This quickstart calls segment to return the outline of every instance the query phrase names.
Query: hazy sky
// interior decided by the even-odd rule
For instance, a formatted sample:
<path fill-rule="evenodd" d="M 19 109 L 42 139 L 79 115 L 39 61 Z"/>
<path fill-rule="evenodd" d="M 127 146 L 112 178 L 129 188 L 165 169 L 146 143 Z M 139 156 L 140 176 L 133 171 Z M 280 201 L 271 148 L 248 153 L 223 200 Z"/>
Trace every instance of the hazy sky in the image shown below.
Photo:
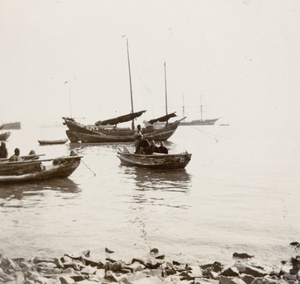
<path fill-rule="evenodd" d="M 167 67 L 168 112 L 176 111 L 179 117 L 183 116 L 183 104 L 188 119 L 195 119 L 199 114 L 201 97 L 205 112 L 203 114 L 205 118 L 222 117 L 222 122 L 273 125 L 300 124 L 300 1 L 279 0 L 267 1 L 208 0 L 188 1 L 160 1 L 43 0 L 0 0 L 0 72 L 1 118 L 3 122 L 18 121 L 37 124 L 62 122 L 61 116 L 85 117 L 88 123 L 131 112 L 129 81 L 126 48 L 126 37 L 129 43 L 132 82 L 135 111 L 148 109 L 143 118 L 148 119 L 165 114 L 164 61 Z"/>

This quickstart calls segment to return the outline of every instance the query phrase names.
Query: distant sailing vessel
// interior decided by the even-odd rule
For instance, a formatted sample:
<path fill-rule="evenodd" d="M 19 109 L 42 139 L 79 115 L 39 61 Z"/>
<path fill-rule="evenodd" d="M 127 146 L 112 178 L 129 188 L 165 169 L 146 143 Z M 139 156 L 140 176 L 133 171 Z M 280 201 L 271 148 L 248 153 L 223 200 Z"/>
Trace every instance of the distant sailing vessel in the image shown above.
<path fill-rule="evenodd" d="M 11 134 L 11 132 L 7 131 L 8 132 L 4 132 L 0 133 L 0 141 L 6 141 Z M 2 130 L 3 132 L 4 128 L 4 124 L 3 124 L 1 125 L 0 126 L 0 130 Z"/>
<path fill-rule="evenodd" d="M 0 136 L 0 141 L 6 141 L 11 134 L 9 131 L 7 132 L 1 133 Z"/>
<path fill-rule="evenodd" d="M 219 118 L 215 118 L 217 119 L 204 119 L 206 120 L 201 119 L 197 120 L 193 120 L 189 122 L 184 121 L 179 124 L 184 126 L 189 125 L 214 125 L 215 123 Z"/>
<path fill-rule="evenodd" d="M 180 126 L 181 125 L 185 126 L 188 125 L 213 125 L 217 122 L 216 121 L 220 119 L 220 118 L 207 119 L 203 119 L 203 107 L 201 103 L 200 108 L 200 116 L 201 118 L 196 120 L 188 121 L 190 122 L 185 121 L 181 122 Z"/>
<path fill-rule="evenodd" d="M 21 122 L 12 122 L 10 123 L 4 123 L 0 128 L 0 129 L 7 130 L 17 129 L 17 130 L 21 129 Z"/>

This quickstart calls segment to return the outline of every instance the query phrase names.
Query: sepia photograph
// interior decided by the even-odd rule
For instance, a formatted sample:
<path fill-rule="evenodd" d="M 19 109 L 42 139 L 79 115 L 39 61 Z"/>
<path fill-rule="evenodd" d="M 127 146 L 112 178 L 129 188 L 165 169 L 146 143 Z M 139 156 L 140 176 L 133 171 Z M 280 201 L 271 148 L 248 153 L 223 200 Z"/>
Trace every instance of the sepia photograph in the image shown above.
<path fill-rule="evenodd" d="M 19 0 L 0 0 L 0 284 L 82 284 L 103 283 L 148 284 L 180 283 L 185 284 L 297 284 L 300 280 L 300 192 L 300 2 L 294 0 Z"/>

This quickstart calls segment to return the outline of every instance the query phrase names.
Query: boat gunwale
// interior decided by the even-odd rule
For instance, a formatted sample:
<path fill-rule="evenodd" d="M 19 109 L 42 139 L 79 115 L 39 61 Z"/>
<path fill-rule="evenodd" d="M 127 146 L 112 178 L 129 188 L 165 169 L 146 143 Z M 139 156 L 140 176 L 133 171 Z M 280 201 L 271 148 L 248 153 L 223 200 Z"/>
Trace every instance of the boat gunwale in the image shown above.
<path fill-rule="evenodd" d="M 52 161 L 57 159 L 61 159 L 65 160 L 70 159 L 76 159 L 80 158 L 80 159 L 84 156 L 58 156 L 60 157 L 45 159 L 33 160 L 15 161 L 9 161 L 9 159 L 6 159 L 3 161 L 0 160 L 0 168 L 1 166 L 2 165 L 14 165 L 31 164 L 45 162 Z"/>
<path fill-rule="evenodd" d="M 175 154 L 170 153 L 172 154 L 159 153 L 149 154 L 151 155 L 143 154 L 139 154 L 122 152 L 118 151 L 117 154 L 122 155 L 138 157 L 156 158 L 174 157 L 181 156 L 191 156 L 192 154 L 187 152 Z"/>
<path fill-rule="evenodd" d="M 155 153 L 150 155 L 130 153 L 125 146 L 123 150 L 119 149 L 117 156 L 120 160 L 122 165 L 129 166 L 133 166 L 146 168 L 171 170 L 174 169 L 182 169 L 186 167 L 191 160 L 192 154 L 187 152 L 187 151 L 182 153 L 174 154 Z M 184 159 L 184 161 L 176 162 L 173 161 L 178 160 L 179 157 L 179 160 Z M 155 163 L 161 160 L 158 164 Z"/>

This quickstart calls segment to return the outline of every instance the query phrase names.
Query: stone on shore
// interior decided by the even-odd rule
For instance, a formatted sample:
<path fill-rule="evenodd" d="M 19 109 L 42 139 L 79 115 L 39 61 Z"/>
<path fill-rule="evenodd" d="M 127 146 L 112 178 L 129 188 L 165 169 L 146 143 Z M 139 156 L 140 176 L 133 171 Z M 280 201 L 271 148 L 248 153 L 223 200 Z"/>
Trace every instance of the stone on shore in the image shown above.
<path fill-rule="evenodd" d="M 158 249 L 154 249 L 147 258 L 134 258 L 129 262 L 108 258 L 103 261 L 93 258 L 89 250 L 78 254 L 66 254 L 59 258 L 45 258 L 37 257 L 27 260 L 23 258 L 0 258 L 0 283 L 11 284 L 85 284 L 100 283 L 107 284 L 111 283 L 134 284 L 200 284 L 293 284 L 299 284 L 300 278 L 300 257 L 297 256 L 289 261 L 285 261 L 281 268 L 276 271 L 267 272 L 264 268 L 253 264 L 249 265 L 246 260 L 239 260 L 227 267 L 217 261 L 211 264 L 183 263 L 176 261 L 165 260 L 165 254 L 162 259 L 157 259 L 158 253 Z"/>

